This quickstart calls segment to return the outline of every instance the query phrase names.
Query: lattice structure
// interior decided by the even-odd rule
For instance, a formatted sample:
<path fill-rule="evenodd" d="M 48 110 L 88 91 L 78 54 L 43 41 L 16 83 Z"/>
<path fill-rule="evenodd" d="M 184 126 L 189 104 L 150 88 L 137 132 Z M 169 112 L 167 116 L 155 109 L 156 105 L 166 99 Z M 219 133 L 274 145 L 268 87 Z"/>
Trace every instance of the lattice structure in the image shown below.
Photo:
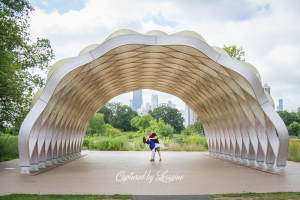
<path fill-rule="evenodd" d="M 49 72 L 45 88 L 39 90 L 34 97 L 31 110 L 25 119 L 20 129 L 19 136 L 19 150 L 21 173 L 25 174 L 38 169 L 80 154 L 83 140 L 88 124 L 93 115 L 112 98 L 123 93 L 143 89 L 152 89 L 171 94 L 181 98 L 200 118 L 203 123 L 210 153 L 216 155 L 262 167 L 266 164 L 267 168 L 272 169 L 275 162 L 279 171 L 285 170 L 289 139 L 286 126 L 274 109 L 274 102 L 269 94 L 264 93 L 260 80 L 259 72 L 249 63 L 232 60 L 222 48 L 209 46 L 205 40 L 197 33 L 190 31 L 183 31 L 172 35 L 168 35 L 160 31 L 152 31 L 142 34 L 129 30 L 119 30 L 110 35 L 102 44 L 91 45 L 82 50 L 78 57 L 63 59 L 54 64 Z"/>

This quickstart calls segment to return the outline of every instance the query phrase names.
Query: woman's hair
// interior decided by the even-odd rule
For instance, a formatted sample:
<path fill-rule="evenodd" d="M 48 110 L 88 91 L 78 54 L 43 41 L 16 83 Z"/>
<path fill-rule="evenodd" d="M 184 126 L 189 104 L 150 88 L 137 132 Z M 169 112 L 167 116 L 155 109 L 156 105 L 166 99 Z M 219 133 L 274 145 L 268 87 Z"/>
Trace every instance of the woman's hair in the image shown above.
<path fill-rule="evenodd" d="M 146 141 L 146 136 L 144 136 L 143 138 L 143 142 L 145 145 Z"/>

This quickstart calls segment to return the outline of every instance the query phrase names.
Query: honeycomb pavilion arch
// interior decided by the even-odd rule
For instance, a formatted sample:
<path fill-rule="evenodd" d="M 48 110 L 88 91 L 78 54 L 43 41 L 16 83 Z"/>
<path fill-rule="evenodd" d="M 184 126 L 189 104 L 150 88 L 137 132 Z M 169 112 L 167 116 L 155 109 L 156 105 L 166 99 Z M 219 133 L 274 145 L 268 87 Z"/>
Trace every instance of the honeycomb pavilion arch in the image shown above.
<path fill-rule="evenodd" d="M 83 140 L 88 124 L 93 115 L 112 98 L 120 94 L 141 89 L 151 89 L 175 95 L 184 101 L 200 118 L 203 123 L 205 131 L 210 154 L 270 169 L 276 165 L 279 172 L 285 171 L 289 140 L 287 128 L 281 118 L 274 109 L 274 102 L 271 96 L 263 91 L 259 71 L 252 65 L 246 62 L 233 60 L 222 48 L 210 46 L 201 35 L 192 31 L 183 31 L 170 35 L 156 30 L 141 34 L 132 30 L 122 29 L 113 33 L 106 38 L 102 44 L 92 44 L 83 49 L 78 56 L 63 59 L 55 63 L 48 72 L 46 86 L 40 89 L 35 95 L 32 102 L 32 108 L 22 123 L 19 133 L 19 153 L 21 173 L 26 174 L 80 154 Z"/>

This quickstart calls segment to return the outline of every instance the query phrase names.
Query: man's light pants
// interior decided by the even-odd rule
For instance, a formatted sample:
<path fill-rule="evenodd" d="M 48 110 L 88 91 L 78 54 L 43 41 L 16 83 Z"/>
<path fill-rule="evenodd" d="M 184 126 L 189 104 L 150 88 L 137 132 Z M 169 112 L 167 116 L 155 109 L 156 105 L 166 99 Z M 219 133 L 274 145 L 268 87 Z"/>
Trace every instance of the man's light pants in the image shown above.
<path fill-rule="evenodd" d="M 152 159 L 153 159 L 155 152 L 155 148 L 161 147 L 159 148 L 165 149 L 165 147 L 160 144 L 156 143 L 155 142 L 155 146 L 152 150 L 151 160 Z"/>

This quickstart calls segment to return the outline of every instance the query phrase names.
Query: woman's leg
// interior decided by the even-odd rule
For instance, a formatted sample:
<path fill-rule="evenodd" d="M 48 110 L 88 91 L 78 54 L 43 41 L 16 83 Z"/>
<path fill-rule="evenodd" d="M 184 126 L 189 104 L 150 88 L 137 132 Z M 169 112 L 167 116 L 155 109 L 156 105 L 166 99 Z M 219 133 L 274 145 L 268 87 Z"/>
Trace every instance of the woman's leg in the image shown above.
<path fill-rule="evenodd" d="M 150 151 L 152 151 L 151 160 L 154 158 L 155 150 L 155 148 L 154 148 Z"/>

